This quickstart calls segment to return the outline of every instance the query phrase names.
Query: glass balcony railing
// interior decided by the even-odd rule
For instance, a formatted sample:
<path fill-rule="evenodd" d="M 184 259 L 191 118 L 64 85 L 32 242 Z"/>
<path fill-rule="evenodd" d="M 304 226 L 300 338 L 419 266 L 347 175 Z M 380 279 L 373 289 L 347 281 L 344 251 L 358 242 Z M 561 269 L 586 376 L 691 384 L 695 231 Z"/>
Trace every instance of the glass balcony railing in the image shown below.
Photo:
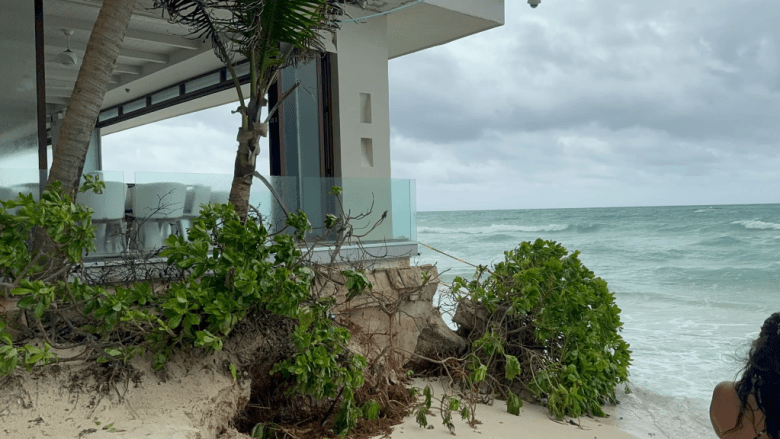
<path fill-rule="evenodd" d="M 17 197 L 19 193 L 27 194 L 32 193 L 37 200 L 39 193 L 39 171 L 36 169 L 0 168 L 0 199 L 5 200 Z"/>
<path fill-rule="evenodd" d="M 314 229 L 310 235 L 312 239 L 318 237 L 328 241 L 336 238 L 323 231 L 326 215 L 343 213 L 352 218 L 353 236 L 358 236 L 364 242 L 397 241 L 412 241 L 416 239 L 416 229 L 415 188 L 413 180 L 344 178 L 310 178 L 273 176 L 266 178 L 273 192 L 260 179 L 254 178 L 250 194 L 250 205 L 275 232 L 284 228 L 284 211 L 293 212 L 300 210 L 306 213 Z M 202 191 L 198 199 L 223 203 L 227 202 L 233 175 L 223 174 L 204 174 L 135 172 L 136 185 L 168 182 L 185 185 L 191 191 L 198 189 Z M 329 194 L 333 186 L 342 187 L 342 195 L 338 198 Z M 188 198 L 186 204 L 193 202 Z"/>
<path fill-rule="evenodd" d="M 258 179 L 253 179 L 250 195 L 250 205 L 272 231 L 284 230 L 284 212 L 295 212 L 301 210 L 306 213 L 313 228 L 306 239 L 327 244 L 338 238 L 337 229 L 327 230 L 323 225 L 328 214 L 349 216 L 352 229 L 346 244 L 416 241 L 415 185 L 413 180 L 336 178 L 267 177 L 268 186 Z M 94 209 L 93 222 L 96 226 L 96 256 L 117 256 L 128 251 L 153 252 L 161 247 L 165 237 L 172 233 L 186 234 L 193 218 L 198 216 L 202 203 L 227 203 L 233 175 L 181 173 L 135 172 L 135 183 L 125 184 L 123 171 L 100 171 L 100 177 L 108 185 L 102 194 L 80 194 L 78 200 Z M 19 192 L 38 194 L 38 169 L 0 169 L 0 199 L 15 198 Z M 334 185 L 343 188 L 340 197 L 329 193 Z"/>

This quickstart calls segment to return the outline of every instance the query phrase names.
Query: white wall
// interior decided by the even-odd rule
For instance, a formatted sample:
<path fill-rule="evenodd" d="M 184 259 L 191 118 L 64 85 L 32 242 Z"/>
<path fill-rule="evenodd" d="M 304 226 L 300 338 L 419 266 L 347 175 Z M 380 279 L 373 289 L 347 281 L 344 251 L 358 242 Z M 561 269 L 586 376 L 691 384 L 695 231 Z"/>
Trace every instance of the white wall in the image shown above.
<path fill-rule="evenodd" d="M 336 152 L 336 174 L 344 178 L 390 178 L 390 137 L 389 114 L 388 51 L 388 30 L 386 17 L 377 17 L 366 22 L 343 24 L 337 36 L 336 77 L 334 88 L 334 140 Z M 361 93 L 370 95 L 371 123 L 361 123 Z M 362 139 L 370 139 L 372 146 L 372 157 L 366 158 Z"/>
<path fill-rule="evenodd" d="M 373 201 L 372 215 L 354 226 L 366 228 L 354 232 L 361 235 L 388 210 L 387 219 L 365 239 L 392 239 L 392 201 L 391 194 L 388 59 L 388 20 L 383 16 L 360 23 L 343 24 L 337 35 L 334 80 L 334 147 L 337 177 L 341 177 L 344 191 L 342 198 L 344 209 L 354 215 L 368 212 Z M 366 112 L 370 112 L 370 122 L 365 122 Z M 370 96 L 370 108 L 366 106 L 366 96 Z M 365 146 L 370 142 L 370 152 Z"/>

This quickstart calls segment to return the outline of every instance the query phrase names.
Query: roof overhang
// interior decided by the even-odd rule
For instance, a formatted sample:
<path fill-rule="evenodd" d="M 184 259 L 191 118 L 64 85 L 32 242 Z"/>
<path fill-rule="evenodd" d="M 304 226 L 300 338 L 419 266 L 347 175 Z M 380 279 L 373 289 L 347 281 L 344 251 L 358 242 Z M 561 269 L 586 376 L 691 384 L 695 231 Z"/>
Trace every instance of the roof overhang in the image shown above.
<path fill-rule="evenodd" d="M 168 22 L 161 10 L 152 8 L 154 0 L 138 0 L 102 106 L 103 110 L 136 101 L 140 98 L 224 67 L 213 52 L 209 42 L 193 40 L 185 27 Z M 387 15 L 390 59 L 442 44 L 501 25 L 504 19 L 504 0 L 345 0 L 346 19 Z M 44 46 L 46 65 L 46 101 L 49 109 L 66 108 L 78 73 L 78 66 L 67 66 L 60 63 L 60 55 L 69 44 L 62 29 L 71 29 L 70 48 L 82 61 L 91 31 L 102 4 L 101 0 L 45 0 L 44 5 Z M 103 131 L 107 133 L 234 101 L 235 93 L 221 92 L 209 98 L 201 97 L 198 103 L 181 104 L 156 113 L 144 114 L 143 118 L 133 122 L 125 121 Z M 0 27 L 16 18 L 5 14 L 0 20 Z"/>
<path fill-rule="evenodd" d="M 388 15 L 389 41 L 389 58 L 391 59 L 443 44 L 503 25 L 504 21 L 504 0 L 427 0 L 413 6 L 398 10 Z"/>

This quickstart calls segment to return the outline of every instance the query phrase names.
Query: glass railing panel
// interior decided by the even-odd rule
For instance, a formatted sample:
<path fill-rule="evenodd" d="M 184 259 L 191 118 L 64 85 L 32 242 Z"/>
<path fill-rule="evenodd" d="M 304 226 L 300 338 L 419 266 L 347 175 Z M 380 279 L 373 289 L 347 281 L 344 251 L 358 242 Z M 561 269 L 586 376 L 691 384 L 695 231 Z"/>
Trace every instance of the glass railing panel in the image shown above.
<path fill-rule="evenodd" d="M 305 211 L 314 229 L 306 238 L 326 243 L 335 241 L 336 235 L 324 227 L 326 216 L 345 214 L 352 218 L 353 236 L 352 243 L 393 242 L 416 240 L 416 216 L 415 181 L 409 180 L 350 178 L 310 178 L 266 176 L 267 185 L 257 177 L 253 179 L 249 203 L 273 233 L 285 228 L 285 212 Z M 169 233 L 179 233 L 185 236 L 193 218 L 199 214 L 201 203 L 227 203 L 232 180 L 231 174 L 215 174 L 135 172 L 135 184 L 125 185 L 122 171 L 102 171 L 98 173 L 107 186 L 102 195 L 79 195 L 79 201 L 90 206 L 96 212 L 93 221 L 98 229 L 96 241 L 97 255 L 116 256 L 127 250 L 152 253 L 160 249 Z M 18 191 L 37 194 L 37 169 L 0 169 L 0 196 L 16 197 Z M 329 193 L 334 185 L 342 188 L 341 195 L 337 197 Z M 113 206 L 119 202 L 123 205 L 122 215 L 116 214 Z"/>
<path fill-rule="evenodd" d="M 233 176 L 229 174 L 163 173 L 159 172 L 136 172 L 130 211 L 138 222 L 161 223 L 160 232 L 152 225 L 139 226 L 140 249 L 150 251 L 162 245 L 162 239 L 170 233 L 180 233 L 185 236 L 193 218 L 199 214 L 201 205 L 208 203 L 228 203 Z M 260 180 L 254 177 L 250 192 L 250 211 L 259 214 L 265 224 L 273 231 L 284 229 L 285 217 L 272 191 Z M 292 211 L 298 210 L 298 180 L 294 178 L 274 177 L 265 177 L 269 184 L 279 196 L 281 203 L 293 206 Z M 173 224 L 170 228 L 163 223 Z"/>
<path fill-rule="evenodd" d="M 214 203 L 228 203 L 233 176 L 229 174 L 166 173 L 156 172 L 135 172 L 135 178 L 136 184 L 148 184 L 165 182 L 183 184 L 191 191 L 195 187 L 206 188 L 209 193 L 208 201 Z M 270 217 L 272 213 L 272 206 L 275 202 L 272 193 L 260 179 L 254 178 L 252 184 L 250 194 L 250 205 L 265 218 Z M 266 177 L 266 179 L 279 194 L 284 194 L 285 199 L 293 205 L 297 205 L 298 184 L 297 180 L 283 177 Z"/>
<path fill-rule="evenodd" d="M 392 225 L 393 229 L 393 235 L 395 239 L 416 240 L 416 226 L 415 222 L 416 210 L 416 206 L 414 202 L 414 180 L 391 180 L 392 198 L 392 207 L 391 209 L 393 221 Z"/>
<path fill-rule="evenodd" d="M 93 171 L 86 174 L 97 176 L 100 180 L 105 182 L 108 181 L 120 182 L 124 183 L 124 171 Z M 82 185 L 85 180 L 82 176 Z"/>
<path fill-rule="evenodd" d="M 129 215 L 133 220 L 131 239 L 131 248 L 141 253 L 153 253 L 162 247 L 165 239 L 171 234 L 180 234 L 186 237 L 194 217 L 198 216 L 203 204 L 214 203 L 227 203 L 232 179 L 232 175 L 226 174 L 171 173 L 137 171 L 134 176 L 136 182 L 130 189 Z"/>
<path fill-rule="evenodd" d="M 92 223 L 95 228 L 95 250 L 88 255 L 89 259 L 118 257 L 126 253 L 128 246 L 128 232 L 126 218 L 128 187 L 124 180 L 124 171 L 94 171 L 87 174 L 97 176 L 106 185 L 99 194 L 92 191 L 78 192 L 76 201 L 92 209 Z M 86 180 L 82 177 L 82 183 Z"/>
<path fill-rule="evenodd" d="M 137 171 L 135 174 L 135 185 L 170 183 L 180 184 L 185 186 L 193 203 L 197 203 L 197 205 L 187 206 L 187 212 L 198 213 L 200 210 L 200 204 L 211 202 L 212 203 L 227 203 L 232 181 L 232 175 L 228 174 L 173 173 L 153 172 L 145 172 Z M 195 188 L 201 189 L 202 194 L 196 201 L 193 196 Z M 164 194 L 158 194 L 158 196 L 164 196 Z"/>
<path fill-rule="evenodd" d="M 5 168 L 0 168 L 0 199 L 5 200 L 17 198 L 19 193 L 27 194 L 32 193 L 36 201 L 39 197 L 39 171 L 35 169 Z"/>
<path fill-rule="evenodd" d="M 409 180 L 410 202 L 410 221 L 411 237 L 410 237 L 412 241 L 417 241 L 417 215 L 416 208 L 417 204 L 416 199 L 416 180 Z"/>
<path fill-rule="evenodd" d="M 414 225 L 415 208 L 411 194 L 413 182 L 409 180 L 375 179 L 363 178 L 302 178 L 299 204 L 291 210 L 301 209 L 305 212 L 314 228 L 312 236 L 331 240 L 336 237 L 327 233 L 322 229 L 327 214 L 339 215 L 343 213 L 351 218 L 354 237 L 359 238 L 361 242 L 404 241 L 414 239 L 416 232 Z M 333 186 L 342 187 L 342 192 L 338 199 L 329 193 Z"/>
<path fill-rule="evenodd" d="M 269 225 L 271 231 L 275 232 L 284 229 L 286 218 L 283 212 L 294 212 L 302 208 L 300 197 L 301 191 L 300 180 L 296 177 L 266 176 L 264 177 L 274 191 L 270 189 L 259 179 L 254 177 L 252 185 L 252 194 L 257 192 L 261 194 L 260 204 L 250 203 L 261 211 L 265 222 Z"/>

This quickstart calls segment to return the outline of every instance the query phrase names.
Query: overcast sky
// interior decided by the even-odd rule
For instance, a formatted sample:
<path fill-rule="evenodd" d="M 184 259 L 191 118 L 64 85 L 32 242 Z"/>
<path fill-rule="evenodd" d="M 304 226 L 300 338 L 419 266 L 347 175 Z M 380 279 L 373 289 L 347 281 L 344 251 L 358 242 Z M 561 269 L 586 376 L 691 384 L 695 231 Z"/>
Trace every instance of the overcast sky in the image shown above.
<path fill-rule="evenodd" d="M 417 210 L 452 210 L 753 203 L 780 202 L 780 58 L 780 4 L 775 0 L 666 0 L 617 2 L 613 0 L 543 0 L 539 8 L 531 9 L 524 0 L 506 0 L 505 26 L 389 62 L 392 176 L 417 181 Z M 228 112 L 235 104 L 104 137 L 104 168 L 232 173 L 238 119 Z M 265 153 L 260 163 L 261 172 L 268 173 L 268 159 Z"/>

